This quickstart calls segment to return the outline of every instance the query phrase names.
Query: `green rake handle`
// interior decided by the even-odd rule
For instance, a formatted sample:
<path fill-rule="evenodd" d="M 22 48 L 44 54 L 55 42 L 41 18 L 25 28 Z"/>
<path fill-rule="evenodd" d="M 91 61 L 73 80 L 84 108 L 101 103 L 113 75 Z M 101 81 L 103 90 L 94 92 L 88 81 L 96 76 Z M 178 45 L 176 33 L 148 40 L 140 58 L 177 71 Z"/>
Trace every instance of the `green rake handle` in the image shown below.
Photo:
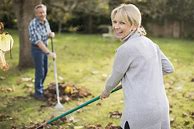
<path fill-rule="evenodd" d="M 69 114 L 74 112 L 79 109 L 84 107 L 100 99 L 100 96 L 98 96 L 94 98 L 76 107 L 72 109 L 67 111 L 60 115 L 48 121 L 46 124 L 50 124 L 55 121 Z M 112 91 L 111 93 L 115 92 L 121 89 L 122 87 L 120 84 L 118 87 L 113 90 Z"/>

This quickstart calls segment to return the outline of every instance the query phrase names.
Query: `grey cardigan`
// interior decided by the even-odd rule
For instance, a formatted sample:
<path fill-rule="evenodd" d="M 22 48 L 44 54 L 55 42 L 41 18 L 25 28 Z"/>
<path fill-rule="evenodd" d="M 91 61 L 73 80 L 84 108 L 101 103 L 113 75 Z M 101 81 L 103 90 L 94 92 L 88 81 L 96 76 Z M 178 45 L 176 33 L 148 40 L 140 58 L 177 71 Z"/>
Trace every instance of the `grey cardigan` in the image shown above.
<path fill-rule="evenodd" d="M 105 87 L 105 92 L 110 92 L 114 88 L 121 82 L 124 95 L 124 109 L 122 114 L 121 123 L 121 127 L 124 128 L 125 121 L 128 121 L 129 125 L 131 129 L 170 129 L 169 112 L 169 104 L 166 95 L 163 80 L 163 74 L 173 73 L 174 69 L 172 64 L 156 44 L 152 42 L 148 37 L 142 36 L 137 32 L 129 38 L 117 49 L 113 66 L 111 76 L 107 79 Z"/>

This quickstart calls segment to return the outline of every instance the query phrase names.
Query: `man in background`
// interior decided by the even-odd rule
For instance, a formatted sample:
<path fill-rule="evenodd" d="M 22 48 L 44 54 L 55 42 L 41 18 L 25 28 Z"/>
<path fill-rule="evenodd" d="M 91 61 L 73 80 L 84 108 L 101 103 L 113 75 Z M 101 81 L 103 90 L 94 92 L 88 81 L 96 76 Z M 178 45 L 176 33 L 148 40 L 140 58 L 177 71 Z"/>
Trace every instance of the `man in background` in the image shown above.
<path fill-rule="evenodd" d="M 47 8 L 45 5 L 41 4 L 40 4 L 34 7 L 35 18 L 30 22 L 28 29 L 29 29 L 29 38 L 31 42 L 31 48 L 32 56 L 34 61 L 35 69 L 35 91 L 34 95 L 35 99 L 40 100 L 45 100 L 45 98 L 43 92 L 43 84 L 45 79 L 47 75 L 48 67 L 48 56 L 54 58 L 54 59 L 56 58 L 56 54 L 52 52 L 51 53 L 47 47 L 49 38 L 54 38 L 55 36 L 54 32 L 51 31 L 50 26 L 47 19 L 46 20 L 47 12 L 46 14 Z"/>

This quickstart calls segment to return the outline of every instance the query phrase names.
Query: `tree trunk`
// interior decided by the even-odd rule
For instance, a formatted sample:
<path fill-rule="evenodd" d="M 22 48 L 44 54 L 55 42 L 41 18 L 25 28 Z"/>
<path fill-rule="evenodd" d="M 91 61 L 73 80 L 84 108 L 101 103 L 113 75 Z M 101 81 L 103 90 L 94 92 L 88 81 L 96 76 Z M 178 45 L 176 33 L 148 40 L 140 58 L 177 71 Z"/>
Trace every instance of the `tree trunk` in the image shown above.
<path fill-rule="evenodd" d="M 14 8 L 14 11 L 16 15 L 17 19 L 17 23 L 19 34 L 19 41 L 20 45 L 19 50 L 19 63 L 18 65 L 19 69 L 23 69 L 32 67 L 33 65 L 33 63 L 31 55 L 31 44 L 29 40 L 28 31 L 28 26 L 31 19 L 33 18 L 34 14 L 34 6 L 42 2 L 42 0 L 14 0 L 13 4 Z"/>
<path fill-rule="evenodd" d="M 183 38 L 188 36 L 187 33 L 187 31 L 185 31 L 185 24 L 183 20 L 181 21 L 180 22 L 180 37 Z"/>
<path fill-rule="evenodd" d="M 172 25 L 173 27 L 172 26 L 173 31 L 172 29 L 173 35 L 171 35 L 175 38 L 180 38 L 180 36 L 181 26 L 179 21 L 174 21 Z"/>
<path fill-rule="evenodd" d="M 89 16 L 88 21 L 88 28 L 87 33 L 90 33 L 90 35 L 93 31 L 93 25 L 92 27 L 93 23 L 93 19 L 92 15 L 89 14 L 88 18 Z"/>
<path fill-rule="evenodd" d="M 62 22 L 60 20 L 58 23 L 58 34 L 61 34 L 62 28 Z"/>

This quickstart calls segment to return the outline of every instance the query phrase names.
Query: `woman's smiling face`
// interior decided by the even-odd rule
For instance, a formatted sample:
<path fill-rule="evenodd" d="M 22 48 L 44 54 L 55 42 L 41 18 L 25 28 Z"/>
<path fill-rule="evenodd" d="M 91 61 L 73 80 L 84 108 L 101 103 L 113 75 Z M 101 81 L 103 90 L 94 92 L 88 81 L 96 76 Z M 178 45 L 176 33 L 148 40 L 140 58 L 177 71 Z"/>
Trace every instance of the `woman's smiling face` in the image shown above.
<path fill-rule="evenodd" d="M 125 21 L 124 18 L 123 18 L 119 15 L 117 14 L 119 13 L 115 14 L 114 18 L 112 20 L 112 27 L 115 34 L 115 37 L 122 40 L 123 39 L 128 36 L 132 29 L 132 27 L 130 23 Z"/>

